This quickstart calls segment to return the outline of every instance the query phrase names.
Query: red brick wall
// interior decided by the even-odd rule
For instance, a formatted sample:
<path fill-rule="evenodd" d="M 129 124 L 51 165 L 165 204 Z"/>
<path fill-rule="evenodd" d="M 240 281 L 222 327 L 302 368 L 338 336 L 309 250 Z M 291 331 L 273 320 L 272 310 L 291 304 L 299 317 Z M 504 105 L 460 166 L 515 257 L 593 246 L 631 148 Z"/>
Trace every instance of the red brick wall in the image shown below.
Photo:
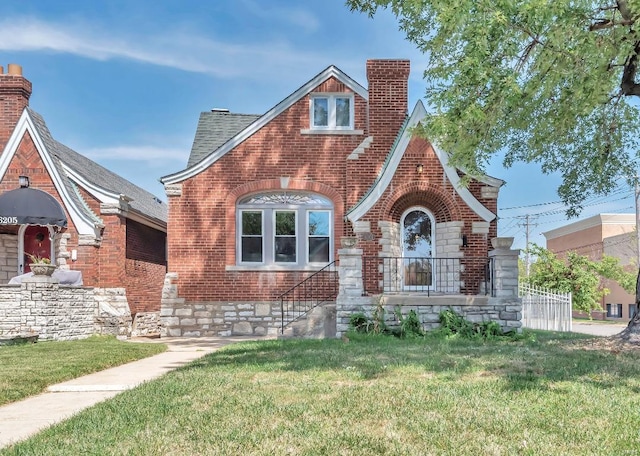
<path fill-rule="evenodd" d="M 280 177 L 290 177 L 289 189 L 310 191 L 324 195 L 334 201 L 335 259 L 341 236 L 352 234 L 349 224 L 343 222 L 344 214 L 360 199 L 373 183 L 406 117 L 409 61 L 377 61 L 368 63 L 369 91 L 369 107 L 364 99 L 355 95 L 355 128 L 363 131 L 363 135 L 318 135 L 301 134 L 300 130 L 309 128 L 309 97 L 304 97 L 206 170 L 182 183 L 182 195 L 169 197 L 168 256 L 168 271 L 178 273 L 178 294 L 189 301 L 205 301 L 270 300 L 308 276 L 309 272 L 234 271 L 236 263 L 236 204 L 238 199 L 249 194 L 269 190 L 280 190 Z M 469 235 L 468 255 L 487 256 L 488 236 L 471 234 L 471 222 L 482 220 L 468 208 L 444 177 L 444 171 L 429 144 L 421 139 L 413 139 L 392 183 L 366 218 L 371 224 L 374 240 L 361 243 L 366 255 L 377 256 L 379 249 L 378 220 L 398 220 L 403 211 L 413 205 L 422 205 L 433 211 L 438 221 L 466 220 L 463 232 Z M 347 160 L 347 156 L 369 135 L 374 136 L 373 144 L 361 154 L 359 160 Z M 320 86 L 317 91 L 348 91 L 346 87 L 335 80 L 330 80 Z M 425 172 L 418 177 L 415 170 L 418 163 L 424 164 Z M 481 185 L 471 185 L 470 190 L 479 198 Z M 390 77 L 393 81 L 386 85 L 381 79 Z M 495 237 L 495 221 L 490 229 Z M 493 201 L 489 208 L 495 210 L 497 205 Z M 384 110 L 391 105 L 390 112 Z"/>
<path fill-rule="evenodd" d="M 25 107 L 27 107 L 32 90 L 32 86 L 30 82 L 22 76 L 5 74 L 0 70 L 0 151 L 2 151 L 15 126 Z"/>
<path fill-rule="evenodd" d="M 125 283 L 128 301 L 132 314 L 142 312 L 159 311 L 163 284 L 166 272 L 166 233 L 131 220 L 127 220 L 126 253 L 125 271 L 126 275 Z"/>

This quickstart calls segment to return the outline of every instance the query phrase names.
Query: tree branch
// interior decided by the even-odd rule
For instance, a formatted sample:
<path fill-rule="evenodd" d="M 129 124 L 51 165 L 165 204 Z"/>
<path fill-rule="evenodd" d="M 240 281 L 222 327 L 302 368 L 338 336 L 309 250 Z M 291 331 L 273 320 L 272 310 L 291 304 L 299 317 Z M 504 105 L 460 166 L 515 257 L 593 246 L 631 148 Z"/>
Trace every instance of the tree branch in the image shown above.
<path fill-rule="evenodd" d="M 635 83 L 635 78 L 637 71 L 638 57 L 638 53 L 640 53 L 640 41 L 636 41 L 634 47 L 633 54 L 629 56 L 625 63 L 620 86 L 623 94 L 627 96 L 640 96 L 640 84 Z"/>
<path fill-rule="evenodd" d="M 589 26 L 589 31 L 601 30 L 611 28 L 618 26 L 630 26 L 634 24 L 636 20 L 630 19 L 623 19 L 619 21 L 616 21 L 612 19 L 601 19 L 594 23 Z"/>

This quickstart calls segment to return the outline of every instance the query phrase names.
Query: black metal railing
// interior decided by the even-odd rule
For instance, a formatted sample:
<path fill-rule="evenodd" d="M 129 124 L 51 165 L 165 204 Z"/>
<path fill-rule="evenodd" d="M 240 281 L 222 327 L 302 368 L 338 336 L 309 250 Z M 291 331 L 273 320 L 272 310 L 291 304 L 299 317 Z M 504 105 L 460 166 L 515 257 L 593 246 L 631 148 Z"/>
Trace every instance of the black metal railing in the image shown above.
<path fill-rule="evenodd" d="M 339 289 L 338 266 L 338 261 L 336 260 L 313 274 L 278 297 L 281 304 L 281 331 L 284 332 L 285 327 L 321 304 L 328 302 L 335 301 Z"/>
<path fill-rule="evenodd" d="M 363 280 L 365 294 L 372 294 L 410 292 L 444 294 L 484 295 L 496 296 L 493 287 L 493 258 L 481 257 L 445 258 L 425 257 L 421 258 L 401 257 L 363 257 Z"/>

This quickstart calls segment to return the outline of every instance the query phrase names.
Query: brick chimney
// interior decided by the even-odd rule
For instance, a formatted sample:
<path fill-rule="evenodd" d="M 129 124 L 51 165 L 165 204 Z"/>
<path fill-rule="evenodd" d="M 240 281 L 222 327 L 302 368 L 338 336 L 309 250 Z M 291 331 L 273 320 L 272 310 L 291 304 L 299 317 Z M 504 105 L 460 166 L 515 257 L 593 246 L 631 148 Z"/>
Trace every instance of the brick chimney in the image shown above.
<path fill-rule="evenodd" d="M 22 74 L 22 66 L 14 64 L 8 64 L 7 73 L 4 72 L 4 68 L 0 66 L 0 153 L 4 148 L 7 141 L 24 109 L 28 106 L 29 98 L 32 92 L 32 84 Z"/>
<path fill-rule="evenodd" d="M 410 60 L 367 60 L 367 73 L 369 97 L 369 134 L 374 137 L 374 143 L 380 145 L 391 146 L 405 118 L 408 108 L 408 79 L 410 71 Z"/>

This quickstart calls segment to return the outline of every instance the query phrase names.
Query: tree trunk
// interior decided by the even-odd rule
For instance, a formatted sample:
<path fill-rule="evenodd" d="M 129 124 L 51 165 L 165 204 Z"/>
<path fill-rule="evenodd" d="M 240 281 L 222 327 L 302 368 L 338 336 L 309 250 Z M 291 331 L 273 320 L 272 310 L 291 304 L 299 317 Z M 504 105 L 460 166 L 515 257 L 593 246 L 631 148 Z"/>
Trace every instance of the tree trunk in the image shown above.
<path fill-rule="evenodd" d="M 630 321 L 627 327 L 620 333 L 615 337 L 625 342 L 629 343 L 640 344 L 640 268 L 639 270 L 636 282 L 636 295 L 635 299 L 636 311 L 635 315 Z"/>

